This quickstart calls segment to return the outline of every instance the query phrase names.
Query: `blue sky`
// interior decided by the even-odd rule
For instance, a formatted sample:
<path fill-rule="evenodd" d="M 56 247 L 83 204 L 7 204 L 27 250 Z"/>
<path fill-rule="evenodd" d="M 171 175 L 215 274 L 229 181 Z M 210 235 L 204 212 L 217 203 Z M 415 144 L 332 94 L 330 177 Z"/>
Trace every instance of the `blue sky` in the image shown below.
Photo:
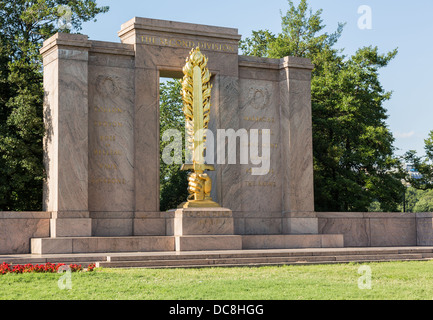
<path fill-rule="evenodd" d="M 331 33 L 336 30 L 338 22 L 346 22 L 343 34 L 336 47 L 343 48 L 346 55 L 350 55 L 363 46 L 377 46 L 383 54 L 398 47 L 399 53 L 389 66 L 381 70 L 381 82 L 385 90 L 394 92 L 392 98 L 385 105 L 389 116 L 387 123 L 396 140 L 394 145 L 399 149 L 396 153 L 401 154 L 409 150 L 415 150 L 424 155 L 424 141 L 433 127 L 433 63 L 432 59 L 433 45 L 433 0 L 415 0 L 411 2 L 400 0 L 308 0 L 313 10 L 323 9 L 322 16 L 327 32 Z M 110 12 L 97 17 L 98 23 L 84 23 L 81 33 L 88 35 L 91 40 L 97 40 L 119 42 L 117 35 L 121 25 L 135 16 L 149 18 L 237 28 L 244 38 L 250 36 L 252 30 L 267 29 L 274 33 L 281 32 L 281 10 L 284 15 L 288 8 L 288 0 L 226 0 L 192 1 L 158 0 L 154 1 L 144 0 L 97 0 L 98 5 L 110 5 Z M 372 29 L 359 29 L 358 20 L 363 15 L 358 13 L 358 8 L 362 5 L 368 5 L 372 11 Z M 293 0 L 296 5 L 300 0 Z"/>

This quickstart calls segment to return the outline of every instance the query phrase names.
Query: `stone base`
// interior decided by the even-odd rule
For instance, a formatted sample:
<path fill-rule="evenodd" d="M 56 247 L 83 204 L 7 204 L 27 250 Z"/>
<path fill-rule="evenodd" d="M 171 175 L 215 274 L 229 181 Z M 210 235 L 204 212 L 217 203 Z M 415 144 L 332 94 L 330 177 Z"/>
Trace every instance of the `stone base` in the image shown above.
<path fill-rule="evenodd" d="M 283 233 L 292 235 L 313 234 L 319 234 L 318 225 L 318 218 L 304 217 L 291 217 L 283 219 Z"/>
<path fill-rule="evenodd" d="M 242 236 L 226 235 L 216 235 L 214 236 L 175 236 L 175 243 L 176 251 L 201 251 L 224 250 L 242 250 Z"/>
<path fill-rule="evenodd" d="M 173 222 L 174 212 L 91 212 L 90 216 L 92 219 L 92 236 L 101 237 L 118 237 L 141 236 L 173 236 Z"/>
<path fill-rule="evenodd" d="M 31 254 L 60 254 L 83 253 L 138 252 L 175 251 L 175 237 L 157 236 L 148 236 L 140 237 L 76 237 L 54 238 L 35 238 L 31 239 Z"/>
<path fill-rule="evenodd" d="M 254 235 L 249 236 L 229 235 L 190 235 L 188 236 L 146 236 L 124 237 L 75 237 L 53 238 L 35 238 L 31 239 L 31 254 L 38 254 L 104 253 L 133 252 L 202 251 L 231 250 L 280 249 L 315 248 L 340 248 L 344 247 L 343 235 Z"/>
<path fill-rule="evenodd" d="M 232 211 L 224 208 L 184 208 L 182 209 L 176 209 L 174 216 L 174 235 L 177 236 L 202 235 L 234 235 L 234 223 Z"/>

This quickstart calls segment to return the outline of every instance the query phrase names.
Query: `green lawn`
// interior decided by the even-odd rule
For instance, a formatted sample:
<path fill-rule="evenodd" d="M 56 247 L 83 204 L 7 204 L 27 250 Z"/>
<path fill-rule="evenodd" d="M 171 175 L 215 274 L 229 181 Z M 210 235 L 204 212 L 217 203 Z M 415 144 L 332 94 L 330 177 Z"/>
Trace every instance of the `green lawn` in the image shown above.
<path fill-rule="evenodd" d="M 358 273 L 359 264 L 324 265 L 242 268 L 176 269 L 153 270 L 149 269 L 100 269 L 93 272 L 70 273 L 72 289 L 60 289 L 57 282 L 67 274 L 8 274 L 0 276 L 0 299 L 27 300 L 76 300 L 80 299 L 89 300 L 93 299 L 102 300 L 196 300 L 200 299 L 209 300 L 334 300 L 368 299 L 373 300 L 413 300 L 418 299 L 433 300 L 433 261 L 427 262 L 407 262 L 373 263 L 367 264 L 371 269 L 371 289 L 358 289 L 358 279 L 363 275 Z"/>

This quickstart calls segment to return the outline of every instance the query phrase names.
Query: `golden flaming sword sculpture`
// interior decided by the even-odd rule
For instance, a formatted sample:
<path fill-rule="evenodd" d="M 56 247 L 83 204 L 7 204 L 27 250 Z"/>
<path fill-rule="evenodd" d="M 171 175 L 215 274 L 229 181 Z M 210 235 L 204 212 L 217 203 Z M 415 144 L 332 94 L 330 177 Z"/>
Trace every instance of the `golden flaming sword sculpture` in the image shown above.
<path fill-rule="evenodd" d="M 214 166 L 205 164 L 204 153 L 205 149 L 206 135 L 210 118 L 210 102 L 212 85 L 210 83 L 210 73 L 207 67 L 208 60 L 198 48 L 192 49 L 183 69 L 184 76 L 182 84 L 183 111 L 186 119 L 186 136 L 188 149 L 192 151 L 192 160 L 193 164 L 184 164 L 181 170 L 192 170 L 188 177 L 189 185 L 188 189 L 189 193 L 187 201 L 179 206 L 180 208 L 199 207 L 220 207 L 210 196 L 212 185 L 211 179 L 205 172 L 205 170 L 214 171 Z"/>

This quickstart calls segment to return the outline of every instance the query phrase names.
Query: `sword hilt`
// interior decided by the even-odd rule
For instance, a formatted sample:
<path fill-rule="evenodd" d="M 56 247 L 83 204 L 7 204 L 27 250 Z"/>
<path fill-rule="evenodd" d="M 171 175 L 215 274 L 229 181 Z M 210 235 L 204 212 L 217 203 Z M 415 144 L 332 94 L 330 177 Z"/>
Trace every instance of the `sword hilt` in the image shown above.
<path fill-rule="evenodd" d="M 181 168 L 182 171 L 194 170 L 195 171 L 200 171 L 204 172 L 206 170 L 211 171 L 215 171 L 215 169 L 214 165 L 204 164 L 183 164 Z"/>

